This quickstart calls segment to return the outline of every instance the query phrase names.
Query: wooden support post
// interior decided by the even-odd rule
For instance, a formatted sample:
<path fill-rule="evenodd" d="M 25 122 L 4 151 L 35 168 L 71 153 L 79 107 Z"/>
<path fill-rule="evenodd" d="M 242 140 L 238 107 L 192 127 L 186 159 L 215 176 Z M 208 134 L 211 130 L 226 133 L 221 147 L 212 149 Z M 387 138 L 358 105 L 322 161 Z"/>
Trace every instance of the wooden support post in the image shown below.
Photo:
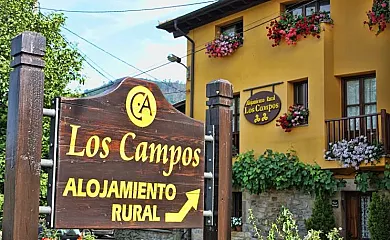
<path fill-rule="evenodd" d="M 42 135 L 42 127 L 43 105 L 44 75 L 43 71 L 44 63 L 43 58 L 45 50 L 46 40 L 42 35 L 32 32 L 24 32 L 12 40 L 11 47 L 11 54 L 14 58 L 10 66 L 14 68 L 10 75 L 10 80 L 8 102 L 6 153 L 5 188 L 4 205 L 3 234 L 3 240 L 17 240 L 38 239 L 38 230 L 40 183 L 40 170 Z"/>
<path fill-rule="evenodd" d="M 232 111 L 229 107 L 232 105 L 233 93 L 232 86 L 227 80 L 216 80 L 207 84 L 206 89 L 206 95 L 209 99 L 207 103 L 208 108 L 207 113 L 206 125 L 214 125 L 215 129 L 215 135 L 214 139 L 215 151 L 214 167 L 216 172 L 214 189 L 215 193 L 214 199 L 215 209 L 219 209 L 214 227 L 218 235 L 217 240 L 231 240 L 231 207 L 232 185 Z M 217 238 L 212 238 L 212 234 L 207 234 L 210 228 L 205 230 L 204 239 L 211 239 L 215 240 Z"/>

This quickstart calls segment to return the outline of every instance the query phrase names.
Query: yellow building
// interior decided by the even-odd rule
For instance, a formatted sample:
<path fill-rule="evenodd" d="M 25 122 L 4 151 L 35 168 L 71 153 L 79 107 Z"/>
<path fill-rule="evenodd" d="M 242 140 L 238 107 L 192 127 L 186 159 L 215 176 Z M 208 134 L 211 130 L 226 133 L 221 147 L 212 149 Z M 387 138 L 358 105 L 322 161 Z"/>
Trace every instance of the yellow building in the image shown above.
<path fill-rule="evenodd" d="M 367 19 L 367 12 L 373 5 L 373 0 L 316 0 L 312 1 L 262 0 L 245 1 L 241 0 L 226 0 L 217 2 L 185 15 L 161 24 L 157 27 L 172 33 L 176 37 L 186 36 L 194 41 L 195 46 L 194 65 L 191 60 L 192 44 L 188 41 L 188 53 L 187 64 L 193 67 L 193 89 L 189 80 L 187 97 L 186 112 L 201 120 L 205 120 L 206 83 L 216 79 L 225 79 L 233 83 L 234 95 L 234 140 L 241 153 L 253 149 L 257 155 L 268 149 L 284 152 L 290 149 L 295 150 L 300 160 L 306 163 L 316 163 L 325 169 L 332 169 L 336 175 L 341 175 L 345 178 L 354 178 L 355 169 L 342 166 L 339 161 L 329 161 L 323 157 L 329 143 L 344 139 L 349 140 L 362 135 L 367 137 L 369 142 L 382 142 L 387 154 L 389 150 L 389 125 L 385 123 L 390 119 L 385 111 L 390 112 L 390 95 L 388 91 L 390 84 L 390 30 L 388 29 L 376 36 L 364 23 Z M 279 46 L 272 47 L 273 41 L 268 38 L 267 33 L 271 21 L 278 18 L 285 9 L 295 15 L 302 15 L 309 17 L 313 12 L 324 11 L 329 12 L 334 24 L 320 22 L 319 38 L 311 36 L 299 39 L 295 45 L 288 45 L 283 38 Z M 246 115 L 250 118 L 255 117 L 245 113 L 246 102 L 251 96 L 264 91 L 274 92 L 280 99 L 280 111 L 272 121 L 261 125 L 248 121 Z M 355 209 L 336 209 L 338 223 L 355 235 L 364 238 L 364 223 L 351 223 L 346 220 L 346 212 L 356 211 L 359 216 L 364 214 L 358 207 L 363 208 L 360 203 L 365 196 L 349 192 L 356 189 L 352 181 L 338 196 L 340 203 L 355 201 L 356 195 L 358 200 Z M 214 58 L 205 53 L 205 45 L 218 37 L 220 33 L 230 34 L 239 33 L 243 35 L 243 44 L 229 56 Z M 276 120 L 294 104 L 304 105 L 310 112 L 307 122 L 286 132 L 276 125 Z M 366 165 L 360 168 L 372 170 L 383 170 L 384 158 L 377 166 Z M 258 111 L 262 114 L 268 111 Z"/>

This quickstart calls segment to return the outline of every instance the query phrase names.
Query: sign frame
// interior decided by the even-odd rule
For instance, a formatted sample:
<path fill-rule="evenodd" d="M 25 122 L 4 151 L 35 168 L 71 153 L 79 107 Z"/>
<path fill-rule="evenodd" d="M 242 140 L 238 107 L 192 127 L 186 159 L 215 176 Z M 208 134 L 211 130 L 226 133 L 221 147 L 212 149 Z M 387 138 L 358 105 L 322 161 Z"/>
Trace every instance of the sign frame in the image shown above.
<path fill-rule="evenodd" d="M 260 91 L 250 96 L 247 100 L 244 105 L 243 112 L 243 116 L 244 114 L 246 120 L 251 123 L 257 125 L 264 125 L 272 122 L 279 114 L 281 110 L 282 105 L 280 97 L 274 92 L 268 91 Z"/>
<path fill-rule="evenodd" d="M 50 219 L 50 226 L 54 228 L 87 228 L 104 229 L 108 228 L 112 229 L 133 228 L 165 228 L 169 229 L 174 228 L 202 228 L 204 219 L 203 220 L 204 188 L 204 176 L 205 152 L 204 148 L 205 144 L 204 135 L 204 123 L 200 122 L 188 117 L 174 109 L 172 105 L 168 103 L 159 89 L 156 84 L 136 79 L 126 78 L 103 93 L 95 97 L 81 98 L 77 99 L 59 98 L 56 101 L 56 107 L 58 107 L 56 120 L 54 133 L 55 134 L 57 133 L 58 138 L 54 135 L 54 139 L 58 139 L 58 143 L 53 144 L 53 159 L 55 160 L 55 164 L 51 178 L 52 184 L 48 184 L 53 186 L 50 193 L 52 206 L 52 213 Z M 61 178 L 61 162 L 63 159 L 63 145 L 64 137 L 60 130 L 65 126 L 62 123 L 64 118 L 70 118 L 61 110 L 63 110 L 68 101 L 80 101 L 85 103 L 88 101 L 94 101 L 95 105 L 98 98 L 107 98 L 111 95 L 115 95 L 115 92 L 120 91 L 126 91 L 122 90 L 125 85 L 129 91 L 128 96 L 131 90 L 139 86 L 146 86 L 156 97 L 156 106 L 164 106 L 161 111 L 164 111 L 164 114 L 168 114 L 170 117 L 177 116 L 183 124 L 187 124 L 187 128 L 190 128 L 194 132 L 198 132 L 193 137 L 189 136 L 188 137 L 192 142 L 196 142 L 196 144 L 200 150 L 198 164 L 196 172 L 197 176 L 195 177 L 199 191 L 189 191 L 185 190 L 185 192 L 176 188 L 178 199 L 183 200 L 184 193 L 187 198 L 185 202 L 181 201 L 181 209 L 170 209 L 170 212 L 165 212 L 164 217 L 160 215 L 157 217 L 165 221 L 158 224 L 151 221 L 144 224 L 140 222 L 131 221 L 126 223 L 115 224 L 109 225 L 110 224 L 98 225 L 94 224 L 90 225 L 86 224 L 80 225 L 80 223 L 70 224 L 67 223 L 61 224 L 59 222 L 61 218 L 61 202 L 59 199 L 64 199 L 60 195 L 65 193 L 63 188 L 58 187 L 63 183 L 59 184 L 59 178 Z M 192 205 L 188 203 L 192 200 L 190 200 L 190 196 L 197 196 L 198 198 L 197 203 Z M 173 139 L 179 139 L 181 130 L 177 130 L 171 137 Z M 177 221 L 179 213 L 183 213 L 183 211 L 187 213 L 184 216 L 183 222 Z M 157 110 L 157 115 L 155 118 L 156 123 L 164 121 L 164 119 L 159 116 Z M 147 131 L 148 126 L 142 126 L 138 128 L 143 131 Z M 156 216 L 161 213 L 157 207 L 153 214 Z M 125 165 L 131 163 L 132 160 L 126 159 Z M 147 142 L 146 138 L 137 133 L 137 137 L 141 137 Z M 77 109 L 77 104 L 67 104 Z M 187 184 L 194 185 L 194 183 L 190 181 L 188 182 L 189 178 L 187 178 Z M 164 127 L 167 127 L 169 119 L 166 119 Z M 187 148 L 183 145 L 182 154 L 183 154 Z M 195 159 L 195 152 L 193 152 L 191 159 Z M 126 118 L 129 119 L 129 111 L 127 111 Z M 84 222 L 90 222 L 85 217 L 84 218 Z M 168 159 L 172 153 L 168 151 Z M 162 138 L 164 143 L 169 140 Z M 171 140 L 175 143 L 178 143 L 178 140 Z M 180 167 L 184 169 L 186 167 L 180 164 Z M 83 190 L 85 187 L 85 181 L 82 186 Z M 191 128 L 191 124 L 195 124 L 193 128 Z M 75 128 L 72 127 L 72 135 Z M 186 140 L 181 139 L 182 144 Z M 76 159 L 72 159 L 73 163 L 75 163 Z M 77 146 L 75 146 L 76 150 L 75 151 L 77 154 Z M 145 182 L 146 181 L 142 181 L 137 184 Z M 178 122 L 173 123 L 178 125 Z M 55 148 L 57 144 L 58 149 Z M 119 186 L 119 179 L 117 183 Z M 187 222 L 187 215 L 189 219 Z M 104 138 L 103 134 L 101 138 Z M 136 164 L 136 161 L 132 162 Z M 152 182 L 156 184 L 156 181 Z M 177 147 L 174 154 L 176 153 Z M 126 114 L 122 112 L 121 114 Z M 114 138 L 112 140 L 114 143 Z M 127 122 L 131 122 L 131 120 Z M 175 169 L 174 165 L 173 169 Z"/>

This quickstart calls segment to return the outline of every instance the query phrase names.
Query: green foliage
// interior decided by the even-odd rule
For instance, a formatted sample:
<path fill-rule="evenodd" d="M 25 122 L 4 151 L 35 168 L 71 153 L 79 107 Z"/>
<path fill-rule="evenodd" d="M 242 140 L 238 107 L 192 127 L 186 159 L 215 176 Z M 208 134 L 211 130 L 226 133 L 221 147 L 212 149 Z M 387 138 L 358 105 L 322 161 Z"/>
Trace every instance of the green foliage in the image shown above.
<path fill-rule="evenodd" d="M 386 164 L 384 172 L 358 172 L 355 176 L 355 180 L 356 186 L 358 191 L 365 192 L 367 192 L 370 187 L 375 188 L 379 190 L 390 190 L 390 165 Z"/>
<path fill-rule="evenodd" d="M 96 239 L 96 235 L 95 237 L 94 235 L 90 233 L 85 233 L 87 234 L 83 235 L 82 239 L 85 240 L 95 240 Z"/>
<path fill-rule="evenodd" d="M 368 226 L 371 236 L 371 240 L 385 240 L 389 239 L 390 233 L 390 200 L 389 196 L 386 196 L 382 194 L 377 193 L 373 193 L 372 199 L 369 208 L 369 213 Z"/>
<path fill-rule="evenodd" d="M 4 194 L 0 194 L 0 209 L 2 210 L 3 209 L 4 199 Z M 2 222 L 3 218 L 3 213 L 4 212 L 0 211 L 0 222 Z M 1 231 L 1 226 L 0 229 Z"/>
<path fill-rule="evenodd" d="M 272 223 L 271 228 L 267 235 L 266 240 L 302 240 L 298 233 L 298 227 L 294 218 L 291 212 L 286 207 L 282 207 L 279 215 L 277 219 Z M 344 239 L 339 236 L 339 229 L 333 228 L 326 234 L 326 238 L 321 238 L 322 230 L 316 230 L 310 229 L 306 235 L 303 240 L 319 240 L 323 239 L 334 240 L 340 240 Z M 256 220 L 251 209 L 249 209 L 249 214 L 248 219 L 254 230 L 254 237 L 260 240 L 264 240 L 264 239 L 259 230 L 257 226 Z"/>
<path fill-rule="evenodd" d="M 259 239 L 263 239 L 259 229 L 258 230 L 256 218 L 254 217 L 252 209 L 249 209 L 249 212 L 248 221 L 252 226 L 254 230 L 254 237 L 257 237 Z"/>
<path fill-rule="evenodd" d="M 47 228 L 45 219 L 40 219 L 40 224 L 42 227 L 42 234 L 41 232 L 40 237 L 44 238 L 53 239 L 58 239 L 59 235 L 59 232 L 57 230 L 53 229 Z"/>
<path fill-rule="evenodd" d="M 272 226 L 271 230 L 274 230 L 271 232 L 275 233 L 275 232 L 280 236 L 278 237 L 287 240 L 299 240 L 300 238 L 298 231 L 298 227 L 294 218 L 293 217 L 292 213 L 287 208 L 283 207 L 282 207 L 281 211 L 277 219 L 276 218 L 276 223 L 273 223 Z M 275 235 L 273 235 L 271 239 L 275 239 Z"/>
<path fill-rule="evenodd" d="M 42 33 L 46 37 L 47 43 L 46 54 L 44 58 L 46 63 L 44 71 L 45 79 L 44 85 L 45 89 L 44 102 L 45 107 L 50 107 L 52 99 L 57 96 L 65 96 L 71 94 L 67 86 L 70 82 L 75 81 L 83 83 L 84 79 L 80 72 L 82 65 L 82 60 L 81 56 L 74 47 L 68 44 L 61 35 L 60 27 L 64 24 L 65 20 L 64 16 L 60 14 L 52 14 L 45 16 L 37 12 L 34 6 L 37 0 L 0 0 L 0 101 L 0 193 L 4 192 L 5 150 L 7 117 L 9 75 L 11 70 L 10 66 L 11 56 L 11 50 L 10 45 L 11 39 L 24 31 L 33 31 Z M 44 125 L 44 131 L 42 151 L 42 157 L 46 158 L 48 154 L 49 124 L 49 120 L 45 118 Z"/>
<path fill-rule="evenodd" d="M 321 236 L 322 232 L 318 230 L 315 230 L 311 229 L 310 231 L 309 229 L 307 236 L 306 235 L 304 240 L 321 240 Z"/>
<path fill-rule="evenodd" d="M 370 186 L 377 185 L 378 183 L 377 181 L 379 180 L 377 174 L 373 172 L 358 172 L 355 176 L 355 182 L 357 189 L 358 190 L 362 192 L 367 192 Z"/>
<path fill-rule="evenodd" d="M 344 180 L 334 178 L 332 172 L 328 170 L 323 170 L 317 165 L 311 165 L 302 163 L 294 153 L 280 153 L 268 150 L 256 159 L 252 150 L 238 155 L 237 161 L 233 164 L 233 184 L 236 186 L 248 191 L 252 194 L 258 194 L 273 189 L 278 190 L 295 189 L 302 190 L 308 193 L 330 195 L 337 191 L 339 188 L 345 184 Z"/>
<path fill-rule="evenodd" d="M 326 239 L 325 233 L 327 233 L 331 231 L 336 225 L 335 219 L 330 201 L 331 200 L 327 197 L 322 195 L 317 195 L 315 201 L 313 211 L 311 217 L 305 221 L 306 230 L 307 229 L 311 229 L 321 231 L 321 239 Z"/>
<path fill-rule="evenodd" d="M 48 177 L 48 173 L 41 171 L 40 180 L 40 205 L 43 206 L 47 205 L 47 191 Z"/>

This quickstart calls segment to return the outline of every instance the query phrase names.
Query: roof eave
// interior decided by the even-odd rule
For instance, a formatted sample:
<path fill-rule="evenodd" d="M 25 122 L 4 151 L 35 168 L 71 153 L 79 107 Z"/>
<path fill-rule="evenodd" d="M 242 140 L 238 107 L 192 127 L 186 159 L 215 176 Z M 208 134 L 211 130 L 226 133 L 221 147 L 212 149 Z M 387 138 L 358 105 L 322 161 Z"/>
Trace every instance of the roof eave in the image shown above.
<path fill-rule="evenodd" d="M 186 34 L 191 30 L 222 18 L 244 10 L 262 3 L 269 1 L 270 0 L 226 0 L 224 1 L 219 1 L 184 15 L 158 25 L 157 28 L 161 29 L 173 34 L 175 38 L 184 35 L 175 29 L 174 23 L 177 22 L 177 27 L 181 30 Z"/>

